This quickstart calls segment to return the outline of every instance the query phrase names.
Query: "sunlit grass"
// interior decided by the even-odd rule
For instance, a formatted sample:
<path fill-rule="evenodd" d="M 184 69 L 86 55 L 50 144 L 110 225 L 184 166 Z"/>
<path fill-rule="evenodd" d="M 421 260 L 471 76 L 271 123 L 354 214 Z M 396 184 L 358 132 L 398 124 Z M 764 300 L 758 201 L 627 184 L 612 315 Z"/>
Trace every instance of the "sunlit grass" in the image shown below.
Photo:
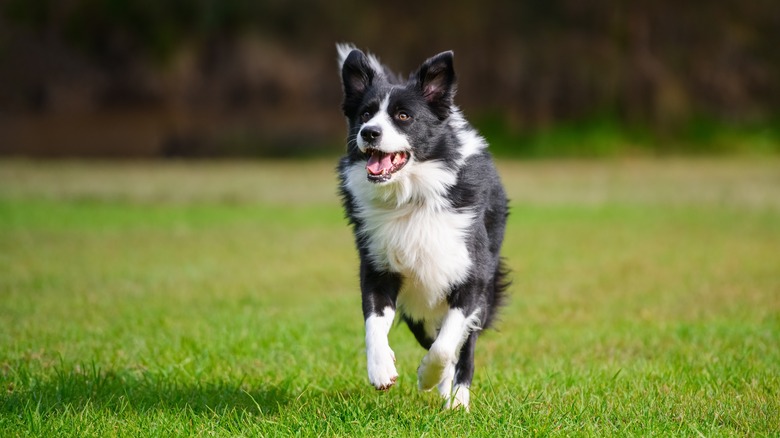
<path fill-rule="evenodd" d="M 770 435 L 780 430 L 780 184 L 779 161 L 502 162 L 500 169 L 513 202 L 504 254 L 514 272 L 511 299 L 496 330 L 485 334 L 479 344 L 471 414 L 441 411 L 437 395 L 416 391 L 416 369 L 423 352 L 403 326 L 390 332 L 400 374 L 399 384 L 386 394 L 373 391 L 365 377 L 362 326 L 353 242 L 338 204 L 331 162 L 215 163 L 0 163 L 0 428 L 4 435 L 57 436 L 254 435 L 626 435 Z"/>

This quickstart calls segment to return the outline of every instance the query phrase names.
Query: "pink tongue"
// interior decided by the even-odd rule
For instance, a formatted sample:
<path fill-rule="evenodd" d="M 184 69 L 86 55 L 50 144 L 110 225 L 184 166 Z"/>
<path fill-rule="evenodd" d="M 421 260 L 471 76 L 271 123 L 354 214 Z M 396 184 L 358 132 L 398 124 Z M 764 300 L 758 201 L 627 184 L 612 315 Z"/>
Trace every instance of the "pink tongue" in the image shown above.
<path fill-rule="evenodd" d="M 379 152 L 375 152 L 369 157 L 366 168 L 368 172 L 374 175 L 380 175 L 385 171 L 389 172 L 392 168 L 392 154 L 387 154 Z"/>

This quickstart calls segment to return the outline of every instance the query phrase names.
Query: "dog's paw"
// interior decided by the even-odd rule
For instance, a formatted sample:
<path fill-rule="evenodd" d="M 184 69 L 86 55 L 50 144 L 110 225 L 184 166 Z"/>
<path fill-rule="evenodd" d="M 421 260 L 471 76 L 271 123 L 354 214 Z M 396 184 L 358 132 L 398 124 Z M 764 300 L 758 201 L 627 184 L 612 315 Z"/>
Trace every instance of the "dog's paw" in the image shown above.
<path fill-rule="evenodd" d="M 398 376 L 395 365 L 395 355 L 391 348 L 389 346 L 382 348 L 375 348 L 367 352 L 367 363 L 369 382 L 378 390 L 387 390 L 396 383 Z"/>
<path fill-rule="evenodd" d="M 444 371 L 442 380 L 438 383 L 437 388 L 440 395 L 445 399 L 451 395 L 453 385 L 453 381 L 455 374 L 455 364 L 449 364 Z"/>
<path fill-rule="evenodd" d="M 452 389 L 452 393 L 446 396 L 445 397 L 444 409 L 449 410 L 463 409 L 469 413 L 470 393 L 469 387 L 464 385 L 455 385 Z"/>
<path fill-rule="evenodd" d="M 447 355 L 437 351 L 432 348 L 423 359 L 418 369 L 418 386 L 420 390 L 428 391 L 442 382 L 449 376 L 454 365 L 454 360 Z"/>

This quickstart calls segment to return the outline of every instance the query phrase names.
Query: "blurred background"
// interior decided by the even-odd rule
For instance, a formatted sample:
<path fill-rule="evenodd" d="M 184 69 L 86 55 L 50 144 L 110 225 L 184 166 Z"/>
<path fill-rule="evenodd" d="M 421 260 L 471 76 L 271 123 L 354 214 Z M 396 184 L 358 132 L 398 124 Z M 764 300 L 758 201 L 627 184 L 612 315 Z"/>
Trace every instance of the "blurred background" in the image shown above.
<path fill-rule="evenodd" d="M 345 126 L 340 110 L 341 89 L 334 44 L 347 41 L 377 54 L 382 61 L 403 74 L 413 71 L 424 59 L 442 50 L 455 49 L 459 85 L 458 104 L 488 139 L 497 155 L 524 157 L 751 153 L 780 153 L 780 2 L 774 0 L 671 1 L 564 0 L 475 2 L 466 0 L 417 2 L 194 0 L 6 0 L 0 2 L 0 155 L 39 157 L 240 157 L 333 155 L 342 150 Z"/>

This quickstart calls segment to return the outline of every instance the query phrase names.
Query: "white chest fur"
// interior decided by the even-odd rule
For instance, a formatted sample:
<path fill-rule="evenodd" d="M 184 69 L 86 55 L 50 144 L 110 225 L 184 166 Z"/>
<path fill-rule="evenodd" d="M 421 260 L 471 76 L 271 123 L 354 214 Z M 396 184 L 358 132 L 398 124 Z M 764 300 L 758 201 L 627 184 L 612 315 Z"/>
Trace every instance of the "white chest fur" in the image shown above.
<path fill-rule="evenodd" d="M 366 181 L 364 166 L 356 165 L 347 173 L 347 187 L 355 197 L 358 205 L 356 213 L 361 220 L 363 226 L 357 231 L 366 237 L 371 261 L 375 267 L 403 274 L 405 284 L 398 303 L 407 315 L 420 319 L 439 313 L 450 288 L 464 281 L 469 273 L 471 262 L 466 243 L 468 230 L 473 220 L 473 214 L 468 211 L 457 211 L 451 208 L 444 196 L 448 187 L 455 183 L 455 176 L 438 163 L 411 163 L 394 177 L 398 180 L 385 186 L 377 186 Z"/>

